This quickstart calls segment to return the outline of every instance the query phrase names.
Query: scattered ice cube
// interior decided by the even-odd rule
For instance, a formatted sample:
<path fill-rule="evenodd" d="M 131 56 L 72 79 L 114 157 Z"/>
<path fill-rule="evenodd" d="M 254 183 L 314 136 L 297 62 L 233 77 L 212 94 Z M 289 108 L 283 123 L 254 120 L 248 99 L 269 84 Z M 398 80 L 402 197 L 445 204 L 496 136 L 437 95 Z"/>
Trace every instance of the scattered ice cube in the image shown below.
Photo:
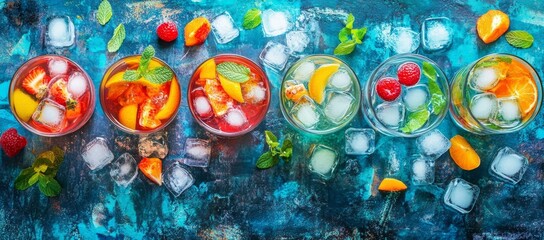
<path fill-rule="evenodd" d="M 162 178 L 165 185 L 170 192 L 176 197 L 177 197 L 187 189 L 193 185 L 194 181 L 193 177 L 188 170 L 182 167 L 180 163 L 176 161 L 171 166 L 167 168 L 163 174 Z"/>
<path fill-rule="evenodd" d="M 430 98 L 428 97 L 430 96 L 428 87 L 425 85 L 420 84 L 415 86 L 406 88 L 404 92 L 403 101 L 404 105 L 405 105 L 407 110 L 410 111 L 416 111 L 426 107 L 428 103 Z"/>
<path fill-rule="evenodd" d="M 502 147 L 499 151 L 491 164 L 489 171 L 491 175 L 492 175 L 502 180 L 516 184 L 521 180 L 527 168 L 529 163 L 526 157 L 508 147 Z"/>
<path fill-rule="evenodd" d="M 455 178 L 449 183 L 446 191 L 444 197 L 444 203 L 448 206 L 462 213 L 469 213 L 473 208 L 475 204 L 478 197 L 480 191 L 479 187 L 459 178 Z"/>
<path fill-rule="evenodd" d="M 486 121 L 490 119 L 495 113 L 497 111 L 498 105 L 497 99 L 495 95 L 491 93 L 485 93 L 481 94 L 478 94 L 473 97 L 470 103 L 470 110 L 473 116 L 477 119 L 482 121 Z"/>
<path fill-rule="evenodd" d="M 316 69 L 315 63 L 307 61 L 302 63 L 297 67 L 293 73 L 293 79 L 295 80 L 304 82 L 309 81 L 310 77 L 312 76 Z"/>
<path fill-rule="evenodd" d="M 277 36 L 283 34 L 289 30 L 292 25 L 289 20 L 289 16 L 286 12 L 278 11 L 274 11 L 269 9 L 262 12 L 262 24 L 263 30 L 265 37 L 270 37 Z"/>
<path fill-rule="evenodd" d="M 404 120 L 405 108 L 402 103 L 397 102 L 389 103 L 391 102 L 386 102 L 381 104 L 376 107 L 376 115 L 379 121 L 383 124 L 388 128 L 393 129 L 397 129 Z"/>
<path fill-rule="evenodd" d="M 185 145 L 185 159 L 183 159 L 183 163 L 189 166 L 198 167 L 208 167 L 210 159 L 211 153 L 211 147 L 210 140 L 197 139 L 193 138 L 187 138 Z"/>
<path fill-rule="evenodd" d="M 333 74 L 328 81 L 329 86 L 330 86 L 337 89 L 342 91 L 346 91 L 350 89 L 352 85 L 352 79 L 348 72 L 344 69 L 340 69 L 340 70 Z"/>
<path fill-rule="evenodd" d="M 416 139 L 416 144 L 420 152 L 425 155 L 430 157 L 437 158 L 444 153 L 448 151 L 451 146 L 450 140 L 441 133 L 438 129 L 435 129 L 429 132 L 428 132 L 421 136 Z"/>
<path fill-rule="evenodd" d="M 330 147 L 318 144 L 311 145 L 311 147 L 308 154 L 309 158 L 309 167 L 310 171 L 316 174 L 326 180 L 332 178 L 335 169 L 338 163 L 338 155 L 336 151 Z"/>
<path fill-rule="evenodd" d="M 65 120 L 65 107 L 61 105 L 50 99 L 43 99 L 40 103 L 35 111 L 32 116 L 33 120 L 42 124 L 52 130 L 58 130 L 64 126 Z"/>
<path fill-rule="evenodd" d="M 289 114 L 293 117 L 294 121 L 306 128 L 311 129 L 315 127 L 319 121 L 321 115 L 319 111 L 315 102 L 310 98 L 304 95 L 300 101 L 294 105 Z"/>
<path fill-rule="evenodd" d="M 372 154 L 375 149 L 375 131 L 371 129 L 364 129 L 350 128 L 345 131 L 346 143 L 345 148 L 346 154 L 355 155 L 363 155 Z"/>
<path fill-rule="evenodd" d="M 46 45 L 55 48 L 61 48 L 68 47 L 72 46 L 75 42 L 75 30 L 74 25 L 69 16 L 55 16 L 48 18 L 46 37 Z"/>
<path fill-rule="evenodd" d="M 299 53 L 303 52 L 305 48 L 306 48 L 310 41 L 309 37 L 308 36 L 305 32 L 301 31 L 291 31 L 286 34 L 286 41 L 287 45 L 291 51 Z"/>
<path fill-rule="evenodd" d="M 86 146 L 82 149 L 82 153 L 81 155 L 83 159 L 91 170 L 99 170 L 111 162 L 114 158 L 113 154 L 108 146 L 108 143 L 106 139 L 98 137 L 86 144 Z"/>
<path fill-rule="evenodd" d="M 85 77 L 82 73 L 78 72 L 73 72 L 70 76 L 68 80 L 67 88 L 69 93 L 75 98 L 78 98 L 83 95 L 86 91 L 88 87 L 88 85 L 87 81 Z"/>
<path fill-rule="evenodd" d="M 168 141 L 167 132 L 165 131 L 163 132 L 159 132 L 147 135 L 140 136 L 138 144 L 138 149 L 140 157 L 155 157 L 159 158 L 164 159 L 168 153 Z"/>
<path fill-rule="evenodd" d="M 58 75 L 60 75 L 67 74 L 68 70 L 68 63 L 64 60 L 56 58 L 54 58 L 50 60 L 48 64 L 49 73 L 50 77 L 54 77 Z"/>
<path fill-rule="evenodd" d="M 327 99 L 325 103 L 324 112 L 325 116 L 333 123 L 340 123 L 345 120 L 346 117 L 350 114 L 350 110 L 355 102 L 355 98 L 351 95 L 343 92 L 332 92 L 328 94 Z"/>
<path fill-rule="evenodd" d="M 241 127 L 247 123 L 248 121 L 246 116 L 244 112 L 238 109 L 231 109 L 226 113 L 225 117 L 225 121 L 226 121 L 228 125 L 235 127 Z"/>
<path fill-rule="evenodd" d="M 479 68 L 475 69 L 473 73 L 470 75 L 470 79 L 469 84 L 472 88 L 478 91 L 486 91 L 496 86 L 499 80 L 500 74 L 499 70 L 496 69 L 492 67 L 487 67 L 483 68 Z"/>
<path fill-rule="evenodd" d="M 418 154 L 412 162 L 412 182 L 416 185 L 423 185 L 430 184 L 434 183 L 435 174 L 434 161 L 431 159 L 427 157 Z"/>
<path fill-rule="evenodd" d="M 195 97 L 193 101 L 193 105 L 197 114 L 198 114 L 200 118 L 205 119 L 207 119 L 213 116 L 213 113 L 212 108 L 209 101 L 207 97 L 203 96 L 197 96 L 199 97 Z"/>
<path fill-rule="evenodd" d="M 519 105 L 517 98 L 513 97 L 508 98 L 500 98 L 496 101 L 498 101 L 498 109 L 492 117 L 491 122 L 500 127 L 504 128 L 508 128 L 517 126 L 521 121 L 521 113 Z"/>
<path fill-rule="evenodd" d="M 264 64 L 270 67 L 279 71 L 283 70 L 289 58 L 289 54 L 290 50 L 284 45 L 276 42 L 271 41 L 266 44 L 265 48 L 261 52 L 259 57 Z"/>
<path fill-rule="evenodd" d="M 389 45 L 392 50 L 398 54 L 407 53 L 411 53 L 416 51 L 420 44 L 420 40 L 419 33 L 414 32 L 410 28 L 398 27 L 393 29 L 389 41 Z"/>
<path fill-rule="evenodd" d="M 429 18 L 424 21 L 421 28 L 422 40 L 423 49 L 427 51 L 436 51 L 446 49 L 451 45 L 453 32 L 451 26 L 451 20 L 446 17 L 439 17 L 435 18 Z"/>
<path fill-rule="evenodd" d="M 115 182 L 119 185 L 125 187 L 131 184 L 136 177 L 138 173 L 138 168 L 137 163 L 133 156 L 128 153 L 124 153 L 113 162 L 111 166 L 110 175 Z"/>
<path fill-rule="evenodd" d="M 217 16 L 212 20 L 211 24 L 214 35 L 216 40 L 219 44 L 223 44 L 227 43 L 231 41 L 235 38 L 239 36 L 239 30 L 236 26 L 232 18 L 228 12 L 224 12 Z"/>

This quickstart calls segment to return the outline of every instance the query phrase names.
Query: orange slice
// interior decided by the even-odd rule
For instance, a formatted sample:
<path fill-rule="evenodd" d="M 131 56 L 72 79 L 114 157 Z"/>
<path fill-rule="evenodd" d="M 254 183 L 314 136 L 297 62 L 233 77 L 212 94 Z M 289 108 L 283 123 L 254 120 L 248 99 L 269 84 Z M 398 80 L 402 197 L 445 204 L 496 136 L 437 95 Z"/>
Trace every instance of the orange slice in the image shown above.
<path fill-rule="evenodd" d="M 309 96 L 315 101 L 320 104 L 324 101 L 324 91 L 327 85 L 329 77 L 339 69 L 340 65 L 336 63 L 332 64 L 326 64 L 322 65 L 315 71 L 310 80 L 308 86 Z"/>
<path fill-rule="evenodd" d="M 483 42 L 488 43 L 494 42 L 508 30 L 510 22 L 508 15 L 501 11 L 497 10 L 491 10 L 481 16 L 477 21 L 476 28 L 479 36 Z"/>
<path fill-rule="evenodd" d="M 175 78 L 171 81 L 170 88 L 167 102 L 164 105 L 159 111 L 156 116 L 157 119 L 162 120 L 170 118 L 175 112 L 178 108 L 179 107 L 181 91 L 178 83 L 176 79 Z"/>
<path fill-rule="evenodd" d="M 466 170 L 472 170 L 477 168 L 480 164 L 480 157 L 476 152 L 471 146 L 466 139 L 459 135 L 450 138 L 451 144 L 450 150 L 449 148 L 450 155 L 454 161 L 461 169 Z"/>
<path fill-rule="evenodd" d="M 407 187 L 402 181 L 392 178 L 384 178 L 380 184 L 377 190 L 389 192 L 394 192 L 403 191 L 407 189 Z"/>
<path fill-rule="evenodd" d="M 286 98 L 293 101 L 293 102 L 297 103 L 303 96 L 308 95 L 308 93 L 304 85 L 302 84 L 295 84 L 297 85 L 293 85 L 286 88 L 285 93 Z"/>
<path fill-rule="evenodd" d="M 216 64 L 214 60 L 215 59 L 210 59 L 208 60 L 202 64 L 201 68 L 200 75 L 199 75 L 201 79 L 215 79 L 216 77 Z"/>
<path fill-rule="evenodd" d="M 126 127 L 132 129 L 136 129 L 137 119 L 138 115 L 138 104 L 130 104 L 132 105 L 127 105 L 121 108 L 118 114 L 118 118 L 120 123 Z"/>
<path fill-rule="evenodd" d="M 162 161 L 158 158 L 143 158 L 138 165 L 138 167 L 142 172 L 145 176 L 153 182 L 159 185 L 162 185 Z"/>
<path fill-rule="evenodd" d="M 537 87 L 535 83 L 532 78 L 525 76 L 518 77 L 509 77 L 505 79 L 501 80 L 495 88 L 491 90 L 498 98 L 509 97 L 516 97 L 523 117 L 530 116 L 535 109 L 537 102 L 538 92 Z"/>
<path fill-rule="evenodd" d="M 185 45 L 188 46 L 192 46 L 202 44 L 206 39 L 211 29 L 209 21 L 204 17 L 197 17 L 189 22 L 185 27 L 184 30 Z"/>
<path fill-rule="evenodd" d="M 231 81 L 221 75 L 219 75 L 219 79 L 222 87 L 225 92 L 232 98 L 237 101 L 244 104 L 244 100 L 242 94 L 242 90 L 240 84 L 241 83 Z"/>
<path fill-rule="evenodd" d="M 225 114 L 229 107 L 233 105 L 233 100 L 223 89 L 219 81 L 215 79 L 207 79 L 204 86 L 204 91 L 209 100 L 213 110 L 216 116 L 222 116 Z"/>

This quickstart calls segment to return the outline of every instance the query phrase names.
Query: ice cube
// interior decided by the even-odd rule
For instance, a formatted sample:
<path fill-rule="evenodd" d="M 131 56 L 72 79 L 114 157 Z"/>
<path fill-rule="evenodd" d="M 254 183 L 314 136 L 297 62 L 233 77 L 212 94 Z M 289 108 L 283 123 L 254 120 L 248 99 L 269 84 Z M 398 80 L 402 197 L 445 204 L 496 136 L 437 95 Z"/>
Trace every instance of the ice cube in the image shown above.
<path fill-rule="evenodd" d="M 497 110 L 491 119 L 491 122 L 500 127 L 505 128 L 509 128 L 517 126 L 521 121 L 521 113 L 519 105 L 517 98 L 513 97 L 509 97 L 507 98 L 501 98 L 497 99 L 498 103 L 498 107 Z"/>
<path fill-rule="evenodd" d="M 379 121 L 383 124 L 388 128 L 393 129 L 397 129 L 404 120 L 405 108 L 403 104 L 398 102 L 386 102 L 381 104 L 376 107 L 376 115 Z"/>
<path fill-rule="evenodd" d="M 340 123 L 345 120 L 345 118 L 349 115 L 353 105 L 355 103 L 355 99 L 352 95 L 342 92 L 332 92 L 328 94 L 327 99 L 325 103 L 324 112 L 325 116 L 333 123 Z"/>
<path fill-rule="evenodd" d="M 54 48 L 63 48 L 72 46 L 75 42 L 75 30 L 74 25 L 69 16 L 55 16 L 48 18 L 46 36 L 46 46 Z"/>
<path fill-rule="evenodd" d="M 294 105 L 290 112 L 290 114 L 293 118 L 295 122 L 304 127 L 308 129 L 312 129 L 316 126 L 320 119 L 321 114 L 318 109 L 316 103 L 312 99 L 307 96 L 303 96 L 299 101 L 299 102 Z"/>
<path fill-rule="evenodd" d="M 291 31 L 286 34 L 286 41 L 287 45 L 291 51 L 299 53 L 303 52 L 305 48 L 306 48 L 310 41 L 309 37 L 308 36 L 305 32 L 301 31 Z"/>
<path fill-rule="evenodd" d="M 446 191 L 444 197 L 444 203 L 448 206 L 462 213 L 469 213 L 473 208 L 479 195 L 480 190 L 479 187 L 459 178 L 455 178 L 449 183 Z"/>
<path fill-rule="evenodd" d="M 216 40 L 219 44 L 223 44 L 227 43 L 231 41 L 235 38 L 239 36 L 239 30 L 236 26 L 232 18 L 228 12 L 224 12 L 213 19 L 211 24 L 214 35 Z"/>
<path fill-rule="evenodd" d="M 433 158 L 437 158 L 444 153 L 448 151 L 451 146 L 450 140 L 441 133 L 438 129 L 435 129 L 429 132 L 428 132 L 421 136 L 416 139 L 416 144 L 420 152 L 425 155 Z"/>
<path fill-rule="evenodd" d="M 322 178 L 326 180 L 332 178 L 335 169 L 338 163 L 338 156 L 337 152 L 333 149 L 327 146 L 319 144 L 315 144 L 310 147 L 308 154 L 309 158 L 309 163 L 308 168 L 309 166 L 310 171 L 316 174 Z"/>
<path fill-rule="evenodd" d="M 115 182 L 120 186 L 126 187 L 131 184 L 136 177 L 138 173 L 138 168 L 137 163 L 133 156 L 128 153 L 124 153 L 113 162 L 111 166 L 110 175 Z"/>
<path fill-rule="evenodd" d="M 210 159 L 211 153 L 211 147 L 210 140 L 199 139 L 191 138 L 187 138 L 185 145 L 185 158 L 183 159 L 183 163 L 189 166 L 198 167 L 208 167 Z"/>
<path fill-rule="evenodd" d="M 199 97 L 195 97 L 193 101 L 193 105 L 197 114 L 198 114 L 200 118 L 205 119 L 207 119 L 213 116 L 213 113 L 212 108 L 209 101 L 207 97 L 203 96 L 197 96 Z"/>
<path fill-rule="evenodd" d="M 345 131 L 346 142 L 345 149 L 345 153 L 352 155 L 363 155 L 372 154 L 375 149 L 375 131 L 371 129 L 366 129 L 350 128 Z"/>
<path fill-rule="evenodd" d="M 62 75 L 67 74 L 68 70 L 68 64 L 65 60 L 54 58 L 50 60 L 48 64 L 49 73 L 50 77 L 54 77 L 58 75 Z"/>
<path fill-rule="evenodd" d="M 444 17 L 439 17 L 435 18 L 429 18 L 424 21 L 421 28 L 422 40 L 423 49 L 427 51 L 436 51 L 446 49 L 451 45 L 452 41 L 452 36 L 451 19 Z"/>
<path fill-rule="evenodd" d="M 248 121 L 246 116 L 244 112 L 239 109 L 229 109 L 225 116 L 225 121 L 226 121 L 228 125 L 239 128 L 240 127 L 244 126 Z"/>
<path fill-rule="evenodd" d="M 422 109 L 426 107 L 429 101 L 429 96 L 430 96 L 428 87 L 425 85 L 420 84 L 415 86 L 406 88 L 405 92 L 404 90 L 403 102 L 406 107 L 407 111 L 416 111 Z"/>
<path fill-rule="evenodd" d="M 484 68 L 479 68 L 475 69 L 473 73 L 469 76 L 470 79 L 469 83 L 470 87 L 478 91 L 486 91 L 491 89 L 496 86 L 499 80 L 500 74 L 499 70 L 496 69 L 492 67 L 486 67 Z"/>
<path fill-rule="evenodd" d="M 108 146 L 108 143 L 106 139 L 98 137 L 93 140 L 85 145 L 81 152 L 81 155 L 87 166 L 92 170 L 99 170 L 111 162 L 114 158 L 113 154 Z"/>
<path fill-rule="evenodd" d="M 389 46 L 392 50 L 398 54 L 407 53 L 411 53 L 416 51 L 420 44 L 420 40 L 419 33 L 414 32 L 410 28 L 398 27 L 393 29 L 389 41 Z"/>
<path fill-rule="evenodd" d="M 315 63 L 308 61 L 302 63 L 294 70 L 293 75 L 293 79 L 295 80 L 304 82 L 309 81 L 310 77 L 312 76 L 316 69 Z"/>
<path fill-rule="evenodd" d="M 138 147 L 139 155 L 142 157 L 155 157 L 159 158 L 164 159 L 168 153 L 168 139 L 167 132 L 166 131 L 162 132 L 159 132 L 147 135 L 141 135 L 139 138 Z"/>
<path fill-rule="evenodd" d="M 290 29 L 292 25 L 289 20 L 289 16 L 286 12 L 278 11 L 274 11 L 270 9 L 263 11 L 261 16 L 262 22 L 262 26 L 265 37 L 271 37 L 280 35 L 286 33 Z"/>
<path fill-rule="evenodd" d="M 340 69 L 329 78 L 328 83 L 330 87 L 343 91 L 346 91 L 350 89 L 352 85 L 352 79 L 348 72 L 344 69 Z"/>
<path fill-rule="evenodd" d="M 289 54 L 290 50 L 284 45 L 276 42 L 271 41 L 266 44 L 265 48 L 261 52 L 259 57 L 263 63 L 267 66 L 271 68 L 279 71 L 283 70 L 289 58 Z"/>
<path fill-rule="evenodd" d="M 176 197 L 180 196 L 184 191 L 193 185 L 194 181 L 193 177 L 188 170 L 182 167 L 181 163 L 176 161 L 169 167 L 165 171 L 162 176 L 164 184 L 171 193 Z"/>
<path fill-rule="evenodd" d="M 255 104 L 262 102 L 266 99 L 266 89 L 262 86 L 258 84 L 247 84 L 243 86 L 243 96 L 244 98 L 248 103 Z"/>
<path fill-rule="evenodd" d="M 422 155 L 416 155 L 416 156 L 412 162 L 412 182 L 416 185 L 423 185 L 430 184 L 434 183 L 434 177 L 435 173 L 434 162 L 431 158 L 426 157 Z"/>
<path fill-rule="evenodd" d="M 61 105 L 50 99 L 43 99 L 40 103 L 35 111 L 32 116 L 32 119 L 37 122 L 54 131 L 57 131 L 64 127 L 65 123 L 66 123 L 65 118 L 65 107 Z"/>
<path fill-rule="evenodd" d="M 470 110 L 473 116 L 478 120 L 486 122 L 494 115 L 497 110 L 498 104 L 497 99 L 495 95 L 491 93 L 485 93 L 481 94 L 478 94 L 473 97 L 470 103 Z"/>
<path fill-rule="evenodd" d="M 85 77 L 82 73 L 78 72 L 73 72 L 70 76 L 68 80 L 67 88 L 69 93 L 75 98 L 78 98 L 82 96 L 86 91 L 88 87 L 87 79 Z"/>
<path fill-rule="evenodd" d="M 502 147 L 499 151 L 491 164 L 489 171 L 491 175 L 495 176 L 499 179 L 504 180 L 511 183 L 516 184 L 521 180 L 527 168 L 529 163 L 526 157 L 508 147 Z"/>

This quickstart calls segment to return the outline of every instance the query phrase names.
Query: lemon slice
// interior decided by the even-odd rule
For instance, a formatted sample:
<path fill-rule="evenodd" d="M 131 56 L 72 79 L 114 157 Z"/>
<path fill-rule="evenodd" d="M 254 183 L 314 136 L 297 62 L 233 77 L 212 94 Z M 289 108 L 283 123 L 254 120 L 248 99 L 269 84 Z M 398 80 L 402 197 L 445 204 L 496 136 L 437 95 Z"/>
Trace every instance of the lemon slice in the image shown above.
<path fill-rule="evenodd" d="M 324 101 L 324 91 L 327 85 L 329 77 L 339 69 L 340 65 L 335 63 L 336 64 L 326 64 L 322 65 L 315 71 L 310 80 L 308 84 L 308 88 L 309 96 L 315 101 L 320 104 Z"/>

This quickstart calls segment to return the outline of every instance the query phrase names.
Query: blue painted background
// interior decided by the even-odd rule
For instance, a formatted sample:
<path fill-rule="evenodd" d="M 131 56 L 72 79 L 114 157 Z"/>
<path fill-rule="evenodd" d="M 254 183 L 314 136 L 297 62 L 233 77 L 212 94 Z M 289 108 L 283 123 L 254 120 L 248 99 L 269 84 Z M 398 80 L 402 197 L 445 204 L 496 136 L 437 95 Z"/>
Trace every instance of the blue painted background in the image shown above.
<path fill-rule="evenodd" d="M 424 18 L 444 16 L 453 19 L 455 32 L 452 46 L 448 51 L 432 54 L 422 53 L 440 64 L 449 78 L 461 67 L 489 53 L 504 52 L 518 55 L 533 64 L 542 77 L 543 73 L 544 6 L 540 0 L 498 1 L 483 0 L 363 1 L 234 1 L 112 1 L 114 16 L 106 26 L 100 26 L 93 17 L 100 1 L 0 0 L 0 132 L 14 126 L 30 141 L 23 154 L 11 159 L 2 154 L 0 164 L 0 239 L 54 238 L 83 239 L 112 238 L 183 238 L 187 239 L 312 238 L 339 239 L 350 238 L 427 238 L 431 239 L 476 238 L 543 238 L 544 220 L 544 111 L 525 129 L 519 133 L 497 136 L 475 136 L 455 128 L 448 117 L 439 127 L 448 138 L 458 133 L 465 136 L 482 157 L 482 166 L 470 172 L 460 170 L 446 154 L 436 161 L 436 184 L 424 187 L 412 186 L 398 198 L 389 214 L 383 211 L 388 203 L 386 195 L 377 191 L 377 186 L 382 177 L 391 176 L 409 182 L 409 164 L 405 158 L 415 152 L 414 140 L 378 136 L 377 151 L 369 157 L 351 157 L 342 155 L 336 177 L 325 183 L 312 178 L 307 169 L 304 155 L 310 144 L 321 141 L 333 146 L 344 146 L 343 132 L 324 137 L 301 136 L 289 126 L 280 113 L 278 98 L 274 98 L 265 121 L 255 131 L 236 139 L 220 139 L 207 133 L 193 121 L 185 97 L 176 120 L 168 127 L 170 154 L 164 161 L 165 166 L 184 153 L 182 149 L 187 136 L 212 139 L 214 152 L 208 169 L 190 168 L 196 183 L 178 198 L 174 198 L 166 189 L 149 183 L 141 173 L 128 189 L 116 186 L 110 177 L 108 167 L 96 172 L 90 172 L 78 155 L 82 145 L 97 136 L 108 137 L 117 158 L 123 151 L 112 144 L 115 138 L 129 141 L 131 153 L 136 154 L 136 137 L 123 134 L 107 121 L 99 104 L 90 122 L 78 132 L 59 138 L 44 138 L 33 135 L 18 124 L 10 112 L 7 99 L 9 81 L 17 68 L 29 58 L 47 53 L 43 43 L 45 18 L 54 14 L 69 15 L 74 21 L 77 32 L 76 46 L 61 53 L 83 66 L 98 87 L 106 67 L 124 56 L 140 53 L 149 43 L 157 48 L 157 56 L 174 67 L 183 86 L 184 95 L 190 75 L 201 62 L 217 53 L 237 53 L 257 61 L 260 51 L 269 40 L 284 42 L 285 37 L 264 38 L 260 27 L 250 31 L 241 31 L 240 37 L 225 45 L 217 45 L 211 35 L 201 47 L 185 48 L 181 39 L 170 45 L 159 44 L 155 32 L 156 25 L 167 19 L 174 20 L 180 29 L 192 18 L 202 15 L 210 18 L 227 10 L 239 25 L 245 11 L 253 7 L 288 10 L 294 19 L 301 14 L 318 26 L 318 37 L 312 39 L 309 53 L 331 53 L 338 42 L 337 34 L 347 13 L 352 12 L 356 19 L 354 27 L 367 26 L 369 31 L 363 43 L 346 59 L 363 84 L 374 68 L 393 54 L 385 46 L 383 39 L 391 27 L 410 27 L 417 31 Z M 20 170 L 30 165 L 34 154 L 56 145 L 66 148 L 67 157 L 57 177 L 64 189 L 59 197 L 46 198 L 35 188 L 22 192 L 14 189 L 13 182 Z M 516 49 L 507 44 L 504 38 L 486 46 L 475 35 L 476 18 L 490 9 L 501 9 L 511 16 L 511 29 L 527 30 L 536 37 L 531 49 Z M 530 165 L 522 181 L 514 187 L 494 180 L 487 172 L 493 153 L 502 146 L 509 146 L 529 157 Z M 254 169 L 256 157 L 264 151 L 264 129 L 273 129 L 279 136 L 293 136 L 295 145 L 293 161 L 265 171 Z M 466 216 L 446 209 L 441 201 L 445 186 L 453 177 L 461 177 L 479 186 L 482 191 L 473 211 Z M 105 45 L 118 23 L 125 23 L 127 38 L 118 53 L 108 54 Z M 278 85 L 282 74 L 267 69 L 274 96 L 278 96 Z M 366 127 L 360 112 L 351 126 Z M 385 214 L 388 220 L 383 225 L 377 224 Z"/>

